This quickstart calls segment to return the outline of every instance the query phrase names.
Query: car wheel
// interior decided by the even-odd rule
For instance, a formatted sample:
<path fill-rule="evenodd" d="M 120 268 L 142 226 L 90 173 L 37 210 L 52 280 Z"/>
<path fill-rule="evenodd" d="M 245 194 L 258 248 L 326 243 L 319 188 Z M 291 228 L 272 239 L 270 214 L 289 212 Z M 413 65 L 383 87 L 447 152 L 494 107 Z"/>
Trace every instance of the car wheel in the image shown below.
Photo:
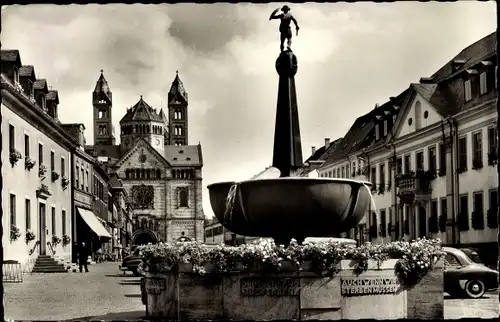
<path fill-rule="evenodd" d="M 483 282 L 479 280 L 469 280 L 465 285 L 465 291 L 466 295 L 470 298 L 480 298 L 484 295 L 485 291 L 485 287 Z"/>

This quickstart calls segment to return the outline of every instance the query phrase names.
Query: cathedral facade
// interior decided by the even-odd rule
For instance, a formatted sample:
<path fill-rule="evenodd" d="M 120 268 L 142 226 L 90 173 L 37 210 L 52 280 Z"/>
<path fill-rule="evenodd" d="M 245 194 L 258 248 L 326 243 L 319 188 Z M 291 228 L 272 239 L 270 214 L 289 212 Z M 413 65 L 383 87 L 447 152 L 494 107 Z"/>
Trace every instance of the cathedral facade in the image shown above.
<path fill-rule="evenodd" d="M 85 147 L 86 151 L 104 163 L 109 173 L 115 173 L 122 182 L 133 210 L 134 231 L 131 243 L 135 245 L 161 241 L 170 242 L 182 239 L 204 241 L 204 215 L 202 205 L 202 170 L 203 162 L 201 144 L 189 146 L 188 135 L 188 95 L 177 73 L 168 94 L 168 118 L 162 109 L 158 112 L 145 102 L 142 96 L 134 106 L 128 109 L 120 121 L 120 144 L 116 144 L 112 120 L 112 91 L 102 72 L 92 93 L 94 144 Z"/>

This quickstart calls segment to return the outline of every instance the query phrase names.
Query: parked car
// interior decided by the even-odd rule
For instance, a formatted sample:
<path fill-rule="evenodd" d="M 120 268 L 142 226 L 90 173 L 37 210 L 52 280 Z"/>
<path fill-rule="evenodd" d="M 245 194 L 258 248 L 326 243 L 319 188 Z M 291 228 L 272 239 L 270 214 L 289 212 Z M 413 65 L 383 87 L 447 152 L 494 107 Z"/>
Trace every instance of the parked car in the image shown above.
<path fill-rule="evenodd" d="M 488 291 L 497 289 L 499 285 L 498 280 L 499 271 L 488 268 L 484 264 L 475 262 L 462 250 L 450 247 L 442 247 L 446 253 L 445 260 L 444 283 L 444 291 L 454 297 L 480 298 Z"/>
<path fill-rule="evenodd" d="M 141 258 L 139 254 L 139 249 L 137 248 L 133 250 L 132 249 L 132 254 L 129 255 L 124 258 L 121 265 L 119 265 L 119 269 L 122 271 L 128 271 L 132 272 L 135 276 L 141 276 L 140 272 L 138 271 L 138 267 L 141 262 L 142 262 Z"/>

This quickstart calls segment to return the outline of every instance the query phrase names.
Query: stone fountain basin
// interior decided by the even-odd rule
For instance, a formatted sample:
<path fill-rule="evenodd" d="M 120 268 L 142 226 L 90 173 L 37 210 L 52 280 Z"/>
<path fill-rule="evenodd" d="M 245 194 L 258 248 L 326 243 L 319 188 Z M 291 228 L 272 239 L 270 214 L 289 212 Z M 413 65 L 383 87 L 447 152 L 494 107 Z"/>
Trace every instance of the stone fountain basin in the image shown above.
<path fill-rule="evenodd" d="M 370 182 L 352 180 L 348 179 L 287 177 L 283 178 L 250 180 L 237 183 L 237 187 L 232 215 L 225 216 L 226 202 L 229 190 L 236 182 L 225 182 L 215 183 L 208 186 L 211 205 L 215 215 L 221 224 L 231 232 L 245 236 L 301 238 L 310 237 L 332 237 L 356 227 L 365 215 L 371 202 Z"/>

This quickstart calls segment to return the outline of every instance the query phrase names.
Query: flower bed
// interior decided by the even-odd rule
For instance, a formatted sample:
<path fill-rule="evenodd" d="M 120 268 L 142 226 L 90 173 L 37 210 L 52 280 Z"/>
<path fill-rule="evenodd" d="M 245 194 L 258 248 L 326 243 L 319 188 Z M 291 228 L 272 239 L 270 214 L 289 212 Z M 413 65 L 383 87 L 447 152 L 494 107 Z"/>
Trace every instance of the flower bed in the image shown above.
<path fill-rule="evenodd" d="M 288 247 L 277 245 L 272 241 L 264 240 L 251 244 L 245 244 L 238 247 L 222 246 L 212 247 L 195 242 L 187 242 L 172 244 L 143 245 L 140 250 L 142 259 L 141 269 L 152 274 L 164 273 L 178 269 L 179 264 L 192 264 L 192 274 L 202 275 L 206 273 L 207 264 L 215 268 L 216 273 L 225 273 L 253 267 L 258 263 L 264 271 L 277 272 L 292 264 L 298 270 L 305 266 L 323 276 L 335 276 L 340 270 L 340 264 L 343 259 L 352 261 L 354 268 L 354 273 L 358 275 L 367 270 L 369 261 L 374 260 L 380 264 L 389 259 L 397 260 L 394 267 L 396 276 L 403 287 L 410 288 L 418 283 L 427 273 L 433 269 L 435 263 L 445 254 L 442 249 L 440 240 L 417 239 L 411 242 L 400 241 L 382 245 L 373 245 L 369 243 L 358 247 L 334 242 L 306 243 L 299 245 L 293 239 Z"/>

